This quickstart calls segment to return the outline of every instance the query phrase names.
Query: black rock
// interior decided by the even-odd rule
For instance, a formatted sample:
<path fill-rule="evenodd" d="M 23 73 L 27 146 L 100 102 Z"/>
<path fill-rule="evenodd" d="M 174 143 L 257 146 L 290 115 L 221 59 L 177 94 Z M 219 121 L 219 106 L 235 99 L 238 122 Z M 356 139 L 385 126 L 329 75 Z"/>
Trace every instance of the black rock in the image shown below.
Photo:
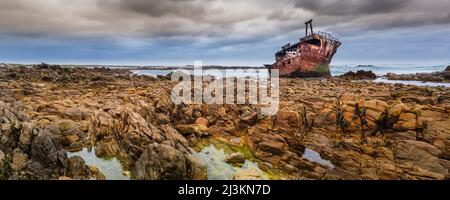
<path fill-rule="evenodd" d="M 53 137 L 47 130 L 43 130 L 43 132 L 33 139 L 31 151 L 31 158 L 41 163 L 44 167 L 51 166 L 55 166 L 59 164 L 59 157 L 58 152 L 59 146 L 55 139 Z"/>
<path fill-rule="evenodd" d="M 339 77 L 344 78 L 354 80 L 373 79 L 375 79 L 377 78 L 376 74 L 375 74 L 371 71 L 358 70 L 356 73 L 352 71 L 350 71 Z"/>

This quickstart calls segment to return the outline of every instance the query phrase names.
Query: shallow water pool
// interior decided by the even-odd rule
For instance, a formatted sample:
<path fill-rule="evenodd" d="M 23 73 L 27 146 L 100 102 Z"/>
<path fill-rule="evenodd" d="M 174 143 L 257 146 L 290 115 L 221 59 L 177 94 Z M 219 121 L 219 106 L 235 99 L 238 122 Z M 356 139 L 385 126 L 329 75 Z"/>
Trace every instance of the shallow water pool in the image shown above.
<path fill-rule="evenodd" d="M 82 157 L 88 167 L 89 166 L 94 166 L 98 168 L 101 173 L 105 176 L 107 180 L 130 180 L 130 177 L 123 175 L 124 170 L 121 164 L 117 158 L 105 159 L 97 157 L 95 153 L 95 150 L 93 148 L 90 152 L 87 148 L 82 149 L 84 150 L 78 152 L 72 153 L 68 152 L 67 155 L 70 158 L 76 156 Z"/>
<path fill-rule="evenodd" d="M 254 168 L 259 171 L 262 175 L 263 179 L 268 179 L 268 178 L 263 171 L 259 169 L 258 164 L 247 159 L 242 166 L 232 165 L 224 161 L 227 154 L 225 153 L 224 149 L 218 149 L 215 145 L 211 144 L 211 145 L 205 147 L 199 152 L 192 154 L 196 157 L 203 161 L 207 165 L 208 180 L 232 180 L 235 173 L 240 169 L 247 169 Z"/>
<path fill-rule="evenodd" d="M 323 159 L 320 155 L 320 154 L 313 150 L 308 148 L 306 148 L 304 153 L 302 157 L 311 162 L 313 162 L 329 167 L 331 169 L 335 168 L 334 167 L 334 165 L 328 160 Z"/>

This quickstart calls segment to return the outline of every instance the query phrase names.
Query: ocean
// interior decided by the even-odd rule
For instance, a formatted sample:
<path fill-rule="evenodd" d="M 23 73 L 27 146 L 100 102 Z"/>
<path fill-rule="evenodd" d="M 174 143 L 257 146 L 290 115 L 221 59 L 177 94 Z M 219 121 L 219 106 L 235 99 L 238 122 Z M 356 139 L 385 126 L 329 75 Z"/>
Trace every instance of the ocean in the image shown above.
<path fill-rule="evenodd" d="M 389 73 L 404 74 L 425 73 L 429 73 L 433 72 L 442 71 L 448 66 L 450 65 L 450 64 L 432 65 L 406 64 L 392 64 L 370 65 L 360 65 L 356 64 L 338 65 L 334 65 L 330 66 L 330 69 L 332 76 L 337 76 L 342 75 L 349 71 L 354 71 L 363 70 L 367 71 L 369 70 L 373 72 L 378 76 L 383 76 Z M 391 81 L 384 78 L 379 78 L 373 82 L 383 82 L 393 84 L 397 83 L 414 85 L 421 86 L 441 86 L 450 87 L 450 83 L 434 83 L 430 82 L 410 81 Z M 262 78 L 268 77 L 268 71 L 262 67 L 261 69 L 255 70 L 255 69 L 239 71 L 232 72 L 229 76 L 238 77 L 243 77 L 247 76 L 254 77 L 258 76 L 258 72 Z M 152 76 L 161 75 L 165 75 L 177 70 L 134 70 L 133 73 L 140 75 L 148 75 Z M 216 72 L 208 71 L 206 75 L 212 75 L 218 77 L 224 77 L 224 70 L 220 70 Z"/>

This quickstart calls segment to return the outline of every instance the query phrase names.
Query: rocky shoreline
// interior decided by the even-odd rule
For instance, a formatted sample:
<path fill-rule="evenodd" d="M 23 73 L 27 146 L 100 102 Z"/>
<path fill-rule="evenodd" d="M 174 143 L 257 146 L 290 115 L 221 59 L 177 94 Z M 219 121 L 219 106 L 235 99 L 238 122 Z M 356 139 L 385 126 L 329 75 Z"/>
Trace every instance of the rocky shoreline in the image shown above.
<path fill-rule="evenodd" d="M 401 74 L 389 73 L 385 76 L 390 80 L 409 80 L 414 81 L 433 82 L 439 82 L 450 83 L 450 66 L 448 66 L 445 70 L 441 72 L 427 73 L 406 74 Z"/>
<path fill-rule="evenodd" d="M 227 154 L 226 161 L 230 163 L 240 163 L 247 158 L 256 162 L 261 170 L 241 169 L 234 174 L 234 179 L 317 179 L 333 180 L 338 179 L 405 179 L 436 180 L 449 179 L 450 157 L 450 90 L 444 87 L 423 87 L 367 82 L 353 82 L 344 78 L 331 78 L 322 80 L 280 79 L 280 110 L 276 116 L 266 117 L 259 115 L 259 107 L 254 105 L 173 105 L 169 93 L 176 83 L 169 80 L 134 75 L 127 69 L 85 68 L 65 68 L 47 65 L 37 65 L 32 67 L 0 67 L 0 179 L 57 179 L 61 180 L 80 179 L 106 179 L 96 166 L 88 166 L 80 156 L 68 157 L 66 152 L 75 152 L 87 147 L 93 147 L 97 156 L 103 158 L 117 158 L 132 179 L 154 180 L 159 179 L 208 179 L 207 166 L 195 154 L 195 149 L 206 139 L 224 142 L 238 152 Z M 332 163 L 333 167 L 304 158 L 306 149 L 316 152 L 324 159 Z M 265 176 L 268 174 L 278 174 L 281 176 Z"/>

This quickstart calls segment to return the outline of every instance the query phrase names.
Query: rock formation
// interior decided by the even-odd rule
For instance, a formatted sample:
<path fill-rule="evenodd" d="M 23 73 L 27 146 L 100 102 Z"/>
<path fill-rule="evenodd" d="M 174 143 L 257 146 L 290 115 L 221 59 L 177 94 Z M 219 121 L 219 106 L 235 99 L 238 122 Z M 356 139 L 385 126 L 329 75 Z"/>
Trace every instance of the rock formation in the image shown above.
<path fill-rule="evenodd" d="M 193 148 L 206 139 L 218 140 L 242 151 L 230 153 L 226 160 L 231 163 L 241 164 L 250 158 L 273 179 L 448 179 L 450 164 L 450 92 L 448 88 L 438 87 L 423 87 L 365 82 L 354 82 L 341 78 L 333 78 L 322 80 L 280 79 L 280 110 L 275 116 L 261 116 L 259 105 L 174 105 L 170 98 L 170 90 L 176 83 L 166 79 L 160 80 L 150 77 L 132 75 L 128 70 L 71 68 L 41 64 L 33 67 L 0 67 L 0 179 L 52 179 L 57 180 L 80 179 L 106 179 L 96 166 L 88 166 L 80 156 L 68 158 L 67 152 L 75 152 L 87 147 L 93 147 L 97 156 L 104 158 L 117 158 L 131 177 L 137 179 L 207 179 L 207 166 L 195 156 Z M 262 179 L 266 176 L 259 171 L 253 168 L 240 170 L 234 175 L 234 179 Z M 305 148 L 314 151 L 330 164 L 304 157 Z"/>
<path fill-rule="evenodd" d="M 409 80 L 416 81 L 435 82 L 442 82 L 449 83 L 450 81 L 450 66 L 446 66 L 448 67 L 443 71 L 430 73 L 425 73 L 405 74 L 401 74 L 389 73 L 385 76 L 390 80 Z"/>
<path fill-rule="evenodd" d="M 350 71 L 344 74 L 339 77 L 352 80 L 370 80 L 375 79 L 378 77 L 371 71 L 358 70 L 356 73 L 352 71 Z"/>

